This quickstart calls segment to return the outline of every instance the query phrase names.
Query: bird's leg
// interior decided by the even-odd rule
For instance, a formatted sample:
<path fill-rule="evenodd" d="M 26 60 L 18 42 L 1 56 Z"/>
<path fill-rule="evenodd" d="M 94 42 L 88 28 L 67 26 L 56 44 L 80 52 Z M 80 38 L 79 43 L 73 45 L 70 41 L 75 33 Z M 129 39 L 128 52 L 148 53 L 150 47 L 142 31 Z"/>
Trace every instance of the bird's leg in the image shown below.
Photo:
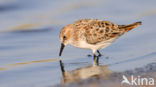
<path fill-rule="evenodd" d="M 96 54 L 93 54 L 93 59 L 96 60 Z"/>
<path fill-rule="evenodd" d="M 97 50 L 98 56 L 98 57 L 102 56 L 99 50 Z"/>
<path fill-rule="evenodd" d="M 97 56 L 96 63 L 96 65 L 99 65 L 99 56 Z"/>
<path fill-rule="evenodd" d="M 93 65 L 97 65 L 97 64 L 96 61 L 97 63 L 96 58 L 96 54 L 93 54 Z"/>
<path fill-rule="evenodd" d="M 97 58 L 96 54 L 96 50 L 93 50 L 93 65 L 97 65 L 96 56 Z"/>

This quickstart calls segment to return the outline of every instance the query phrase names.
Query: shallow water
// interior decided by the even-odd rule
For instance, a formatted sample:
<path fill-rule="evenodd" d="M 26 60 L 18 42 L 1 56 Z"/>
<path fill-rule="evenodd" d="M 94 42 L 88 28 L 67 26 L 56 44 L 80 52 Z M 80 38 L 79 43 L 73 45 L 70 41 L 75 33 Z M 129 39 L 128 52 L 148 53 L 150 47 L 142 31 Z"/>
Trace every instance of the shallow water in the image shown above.
<path fill-rule="evenodd" d="M 80 1 L 74 0 L 63 1 L 53 0 L 4 0 L 0 0 L 0 50 L 0 87 L 22 87 L 42 87 L 49 86 L 61 83 L 62 76 L 60 68 L 58 55 L 60 46 L 60 42 L 58 37 L 60 29 L 65 25 L 73 22 L 78 19 L 87 18 L 102 19 L 111 21 L 118 24 L 127 24 L 138 21 L 142 21 L 144 23 L 142 25 L 124 35 L 117 40 L 110 46 L 100 52 L 104 55 L 99 59 L 100 65 L 107 65 L 108 69 L 114 72 L 118 72 L 136 68 L 141 67 L 145 65 L 156 61 L 156 38 L 155 40 L 156 34 L 155 24 L 156 22 L 156 1 L 154 0 L 146 1 L 148 0 L 138 0 L 134 1 L 130 0 L 119 0 L 115 2 L 112 0 L 78 0 Z M 71 46 L 67 46 L 64 50 L 63 55 L 61 58 L 64 64 L 66 70 L 70 71 L 75 70 L 78 68 L 84 68 L 92 65 L 92 57 L 89 57 L 86 55 L 91 54 L 91 51 L 87 50 L 78 49 Z"/>

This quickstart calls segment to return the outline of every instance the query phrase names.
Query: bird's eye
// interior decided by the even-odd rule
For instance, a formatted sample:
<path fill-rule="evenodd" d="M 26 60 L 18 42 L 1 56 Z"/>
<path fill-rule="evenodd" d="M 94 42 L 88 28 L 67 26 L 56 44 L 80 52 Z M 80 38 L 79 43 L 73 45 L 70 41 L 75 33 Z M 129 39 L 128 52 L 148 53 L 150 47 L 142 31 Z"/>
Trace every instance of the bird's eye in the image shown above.
<path fill-rule="evenodd" d="M 66 36 L 63 36 L 63 39 L 66 39 Z"/>

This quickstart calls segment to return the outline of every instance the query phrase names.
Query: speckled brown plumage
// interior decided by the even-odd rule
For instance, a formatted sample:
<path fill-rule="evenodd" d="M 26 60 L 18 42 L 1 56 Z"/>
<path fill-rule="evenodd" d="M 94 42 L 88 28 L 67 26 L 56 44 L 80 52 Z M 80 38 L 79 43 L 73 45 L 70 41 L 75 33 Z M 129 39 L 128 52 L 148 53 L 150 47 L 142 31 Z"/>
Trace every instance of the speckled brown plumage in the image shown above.
<path fill-rule="evenodd" d="M 104 41 L 108 40 L 112 38 L 116 38 L 128 31 L 137 26 L 138 23 L 139 25 L 139 22 L 129 25 L 118 25 L 108 21 L 93 19 L 83 19 L 79 20 L 75 22 L 74 21 L 73 27 L 74 25 L 74 28 L 79 30 L 80 29 L 85 31 L 84 36 L 85 34 L 86 40 L 89 44 L 96 44 L 102 41 Z"/>

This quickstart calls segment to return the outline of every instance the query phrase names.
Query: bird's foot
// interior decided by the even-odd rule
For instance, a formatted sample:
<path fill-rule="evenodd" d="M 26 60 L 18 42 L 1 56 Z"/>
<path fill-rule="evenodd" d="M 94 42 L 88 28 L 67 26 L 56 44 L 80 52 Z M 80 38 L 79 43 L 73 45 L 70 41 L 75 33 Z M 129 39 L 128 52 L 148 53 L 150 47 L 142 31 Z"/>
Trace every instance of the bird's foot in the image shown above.
<path fill-rule="evenodd" d="M 100 54 L 96 57 L 99 57 L 104 56 Z M 89 54 L 86 56 L 91 57 L 93 56 Z"/>
<path fill-rule="evenodd" d="M 98 54 L 98 57 L 104 56 L 102 54 Z"/>
<path fill-rule="evenodd" d="M 91 57 L 93 56 L 89 54 L 86 56 Z"/>

